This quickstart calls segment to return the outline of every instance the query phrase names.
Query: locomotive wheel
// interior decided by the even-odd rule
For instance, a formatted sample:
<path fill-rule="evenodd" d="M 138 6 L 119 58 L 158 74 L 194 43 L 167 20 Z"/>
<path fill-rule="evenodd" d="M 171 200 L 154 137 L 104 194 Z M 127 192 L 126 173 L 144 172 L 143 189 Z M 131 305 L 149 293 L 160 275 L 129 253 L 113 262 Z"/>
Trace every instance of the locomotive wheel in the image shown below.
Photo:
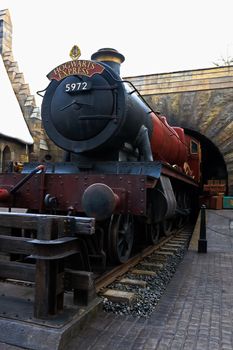
<path fill-rule="evenodd" d="M 148 225 L 149 234 L 149 238 L 152 244 L 157 244 L 159 239 L 160 231 L 160 224 L 158 223 L 156 224 L 152 224 Z"/>
<path fill-rule="evenodd" d="M 187 193 L 184 193 L 183 198 L 184 208 L 186 208 L 186 209 L 190 207 L 191 204 L 190 199 L 190 198 Z"/>
<path fill-rule="evenodd" d="M 177 191 L 176 195 L 177 205 L 179 209 L 182 209 L 184 205 L 183 202 L 183 193 L 181 191 Z M 175 221 L 177 228 L 181 228 L 183 225 L 183 216 L 179 214 L 178 215 L 176 219 L 176 223 Z"/>
<path fill-rule="evenodd" d="M 162 230 L 163 234 L 167 237 L 171 235 L 172 231 L 172 220 L 170 219 L 166 219 L 162 222 L 161 226 L 162 224 Z"/>
<path fill-rule="evenodd" d="M 179 192 L 177 202 L 178 203 L 178 207 L 182 209 L 188 209 L 190 205 L 190 201 L 188 197 L 187 193 L 183 192 Z M 176 221 L 176 224 L 178 228 L 180 228 L 184 226 L 184 225 L 187 221 L 187 216 L 181 215 L 179 215 Z"/>
<path fill-rule="evenodd" d="M 184 193 L 183 198 L 183 205 L 184 209 L 190 209 L 191 204 L 190 199 L 190 198 L 187 193 Z M 183 217 L 183 224 L 187 223 L 187 222 L 189 218 L 188 214 L 187 216 Z"/>
<path fill-rule="evenodd" d="M 126 262 L 129 258 L 131 253 L 134 239 L 133 224 L 133 219 L 132 215 L 125 215 L 121 214 L 119 215 L 113 215 L 110 222 L 109 226 L 108 235 L 108 252 L 110 260 L 115 263 L 122 263 Z"/>
<path fill-rule="evenodd" d="M 177 218 L 176 223 L 176 227 L 179 229 L 183 227 L 184 223 L 184 221 L 185 221 L 183 216 L 179 215 Z"/>

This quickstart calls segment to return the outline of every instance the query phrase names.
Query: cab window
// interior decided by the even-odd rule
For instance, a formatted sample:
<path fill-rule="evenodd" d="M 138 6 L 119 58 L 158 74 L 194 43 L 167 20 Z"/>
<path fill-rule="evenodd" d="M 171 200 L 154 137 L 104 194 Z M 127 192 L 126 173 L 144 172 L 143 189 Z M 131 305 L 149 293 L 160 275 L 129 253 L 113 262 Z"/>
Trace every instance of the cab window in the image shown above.
<path fill-rule="evenodd" d="M 198 143 L 192 140 L 191 141 L 190 148 L 191 154 L 198 154 Z"/>

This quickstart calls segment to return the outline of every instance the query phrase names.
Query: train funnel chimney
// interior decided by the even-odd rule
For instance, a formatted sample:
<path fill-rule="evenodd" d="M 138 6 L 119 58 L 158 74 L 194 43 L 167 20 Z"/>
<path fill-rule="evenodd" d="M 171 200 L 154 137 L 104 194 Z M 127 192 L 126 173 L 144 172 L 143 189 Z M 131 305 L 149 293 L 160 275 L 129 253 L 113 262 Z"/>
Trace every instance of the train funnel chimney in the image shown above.
<path fill-rule="evenodd" d="M 119 76 L 120 74 L 120 66 L 123 61 L 124 63 L 125 57 L 116 50 L 111 48 L 103 48 L 101 49 L 100 49 L 91 56 L 91 59 L 96 61 L 105 63 L 109 65 Z"/>

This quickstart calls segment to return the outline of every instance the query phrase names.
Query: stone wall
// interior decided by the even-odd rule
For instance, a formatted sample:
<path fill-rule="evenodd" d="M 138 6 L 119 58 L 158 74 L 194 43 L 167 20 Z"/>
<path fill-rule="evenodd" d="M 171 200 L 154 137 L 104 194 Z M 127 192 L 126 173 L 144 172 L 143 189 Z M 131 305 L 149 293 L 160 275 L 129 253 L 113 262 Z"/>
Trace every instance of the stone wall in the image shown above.
<path fill-rule="evenodd" d="M 25 145 L 21 143 L 8 138 L 2 136 L 0 140 L 0 172 L 6 172 L 8 169 L 9 164 L 11 161 L 24 163 L 22 162 L 28 161 L 28 150 L 27 145 Z"/>

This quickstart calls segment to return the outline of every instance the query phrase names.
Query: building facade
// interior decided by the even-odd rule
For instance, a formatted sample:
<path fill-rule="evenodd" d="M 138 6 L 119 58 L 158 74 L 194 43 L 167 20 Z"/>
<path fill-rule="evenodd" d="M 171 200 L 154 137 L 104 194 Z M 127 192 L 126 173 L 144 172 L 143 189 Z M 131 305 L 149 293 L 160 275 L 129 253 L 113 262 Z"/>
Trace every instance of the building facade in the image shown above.
<path fill-rule="evenodd" d="M 30 91 L 29 84 L 25 82 L 23 73 L 20 70 L 17 61 L 15 61 L 12 49 L 12 25 L 9 10 L 0 10 L 0 55 L 3 62 L 3 66 L 0 65 L 1 74 L 0 83 L 5 84 L 0 91 L 0 109 L 2 122 L 0 128 L 0 170 L 4 171 L 6 168 L 6 163 L 10 161 L 18 161 L 20 162 L 33 160 L 34 161 L 41 161 L 53 148 L 43 128 L 41 120 L 40 108 L 36 104 L 35 98 Z M 20 127 L 25 130 L 20 135 L 21 129 L 15 130 L 17 132 L 16 137 L 13 131 L 15 128 L 14 122 L 19 123 Z M 8 93 L 8 105 L 2 106 L 3 101 L 7 99 L 2 96 L 3 92 Z M 27 133 L 26 128 L 33 139 L 30 143 L 30 137 Z M 3 76 L 7 73 L 7 78 L 3 81 Z M 16 104 L 19 106 L 20 110 L 17 110 Z M 10 83 L 10 88 L 7 80 L 8 79 Z M 57 152 L 59 157 L 59 150 Z"/>

